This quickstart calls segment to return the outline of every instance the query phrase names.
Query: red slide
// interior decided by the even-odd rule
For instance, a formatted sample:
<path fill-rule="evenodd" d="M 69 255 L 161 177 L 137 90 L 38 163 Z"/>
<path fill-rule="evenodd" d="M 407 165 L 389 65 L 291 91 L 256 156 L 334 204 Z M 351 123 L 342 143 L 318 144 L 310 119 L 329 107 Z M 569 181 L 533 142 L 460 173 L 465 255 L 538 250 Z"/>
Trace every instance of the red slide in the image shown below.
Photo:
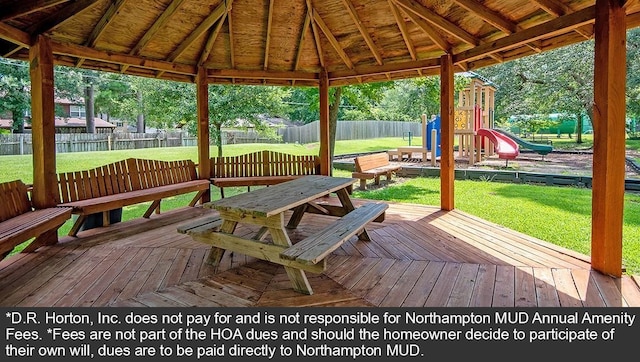
<path fill-rule="evenodd" d="M 495 150 L 499 157 L 503 159 L 515 159 L 519 154 L 519 147 L 517 143 L 510 138 L 501 133 L 498 132 L 491 129 L 481 128 L 476 131 L 477 136 L 482 136 L 486 137 L 495 144 L 496 148 Z"/>

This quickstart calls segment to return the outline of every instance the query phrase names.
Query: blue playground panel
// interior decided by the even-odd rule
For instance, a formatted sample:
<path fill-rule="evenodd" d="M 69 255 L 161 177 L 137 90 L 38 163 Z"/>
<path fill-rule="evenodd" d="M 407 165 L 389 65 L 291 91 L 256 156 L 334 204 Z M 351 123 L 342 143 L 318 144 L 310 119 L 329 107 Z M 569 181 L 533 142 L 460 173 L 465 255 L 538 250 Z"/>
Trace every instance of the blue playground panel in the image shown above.
<path fill-rule="evenodd" d="M 427 149 L 432 151 L 432 139 L 431 134 L 434 129 L 437 131 L 436 142 L 437 143 L 436 148 L 436 157 L 441 157 L 441 120 L 440 116 L 436 116 L 435 118 L 431 120 L 426 123 L 426 130 L 425 135 L 427 142 Z"/>

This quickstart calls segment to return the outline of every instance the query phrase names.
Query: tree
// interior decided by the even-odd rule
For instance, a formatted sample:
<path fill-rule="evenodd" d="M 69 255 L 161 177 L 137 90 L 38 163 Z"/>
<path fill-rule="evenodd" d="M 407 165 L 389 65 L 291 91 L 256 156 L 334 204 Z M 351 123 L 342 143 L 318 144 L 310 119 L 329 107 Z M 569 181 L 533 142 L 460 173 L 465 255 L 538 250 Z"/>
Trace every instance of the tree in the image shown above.
<path fill-rule="evenodd" d="M 592 122 L 593 118 L 593 95 L 594 41 L 586 41 L 580 43 L 532 56 L 481 69 L 479 73 L 492 80 L 499 87 L 496 96 L 496 118 L 506 119 L 513 115 L 562 113 L 576 118 L 576 143 L 582 143 L 582 115 L 586 115 Z"/>
<path fill-rule="evenodd" d="M 237 126 L 238 120 L 242 119 L 250 124 L 259 132 L 265 133 L 269 130 L 259 116 L 261 115 L 276 116 L 285 114 L 284 98 L 288 95 L 288 90 L 282 87 L 260 86 L 220 85 L 209 85 L 209 122 L 214 142 L 217 147 L 218 157 L 222 156 L 222 126 Z M 248 126 L 245 122 L 244 127 Z"/>
<path fill-rule="evenodd" d="M 627 91 L 626 96 L 627 112 L 627 116 L 632 120 L 629 124 L 630 135 L 637 137 L 637 128 L 633 127 L 640 121 L 640 62 L 637 61 L 640 59 L 640 28 L 635 28 L 627 32 Z"/>
<path fill-rule="evenodd" d="M 329 90 L 329 145 L 331 162 L 334 154 L 337 125 L 338 119 L 349 120 L 375 119 L 374 116 L 375 109 L 387 90 L 394 86 L 394 82 L 378 82 L 376 83 L 368 83 L 348 86 L 332 87 Z M 297 120 L 301 120 L 308 123 L 319 119 L 319 89 L 314 87 L 312 88 L 295 88 L 291 90 L 287 100 L 290 105 L 288 112 L 290 119 Z"/>
<path fill-rule="evenodd" d="M 25 116 L 30 109 L 30 81 L 27 64 L 23 62 L 8 60 L 2 60 L 0 63 L 0 114 L 10 112 L 12 116 L 13 125 L 12 128 L 15 133 L 24 133 L 24 126 Z"/>

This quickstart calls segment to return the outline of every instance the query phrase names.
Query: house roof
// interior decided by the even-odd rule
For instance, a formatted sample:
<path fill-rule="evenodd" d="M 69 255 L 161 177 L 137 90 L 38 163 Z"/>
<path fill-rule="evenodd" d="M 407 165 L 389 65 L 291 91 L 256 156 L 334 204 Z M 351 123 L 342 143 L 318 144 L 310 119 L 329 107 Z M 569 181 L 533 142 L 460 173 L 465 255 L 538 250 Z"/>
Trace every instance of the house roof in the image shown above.
<path fill-rule="evenodd" d="M 56 62 L 65 65 L 192 82 L 200 65 L 206 69 L 210 83 L 317 85 L 321 69 L 327 69 L 330 85 L 336 85 L 404 78 L 437 73 L 441 55 L 451 53 L 457 70 L 466 71 L 590 39 L 594 34 L 595 0 L 261 0 L 62 0 L 58 1 L 11 1 L 0 16 L 0 56 L 28 59 L 28 48 L 35 36 L 43 34 L 50 38 Z M 640 1 L 629 0 L 625 8 L 628 28 L 640 26 Z"/>
<path fill-rule="evenodd" d="M 86 118 L 62 117 L 55 117 L 55 128 L 62 127 L 77 127 L 86 128 Z M 95 128 L 116 128 L 116 125 L 96 117 L 94 118 Z"/>

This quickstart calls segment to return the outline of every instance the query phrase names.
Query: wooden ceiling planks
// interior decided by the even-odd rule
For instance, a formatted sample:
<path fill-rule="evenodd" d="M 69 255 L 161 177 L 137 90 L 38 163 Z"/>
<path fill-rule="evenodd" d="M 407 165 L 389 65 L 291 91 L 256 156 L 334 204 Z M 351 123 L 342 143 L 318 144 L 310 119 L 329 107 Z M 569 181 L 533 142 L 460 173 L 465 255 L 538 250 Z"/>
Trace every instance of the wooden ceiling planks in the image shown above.
<path fill-rule="evenodd" d="M 331 84 L 344 84 L 412 77 L 431 73 L 443 54 L 452 53 L 457 70 L 474 69 L 589 39 L 593 36 L 594 0 L 256 0 L 40 0 L 8 1 L 7 12 L 0 15 L 1 56 L 25 60 L 35 35 L 43 34 L 51 39 L 55 59 L 59 64 L 193 82 L 198 64 L 207 68 L 211 82 L 235 83 L 315 85 L 322 67 L 327 69 Z M 640 25 L 640 0 L 628 0 L 626 7 L 629 28 Z"/>

